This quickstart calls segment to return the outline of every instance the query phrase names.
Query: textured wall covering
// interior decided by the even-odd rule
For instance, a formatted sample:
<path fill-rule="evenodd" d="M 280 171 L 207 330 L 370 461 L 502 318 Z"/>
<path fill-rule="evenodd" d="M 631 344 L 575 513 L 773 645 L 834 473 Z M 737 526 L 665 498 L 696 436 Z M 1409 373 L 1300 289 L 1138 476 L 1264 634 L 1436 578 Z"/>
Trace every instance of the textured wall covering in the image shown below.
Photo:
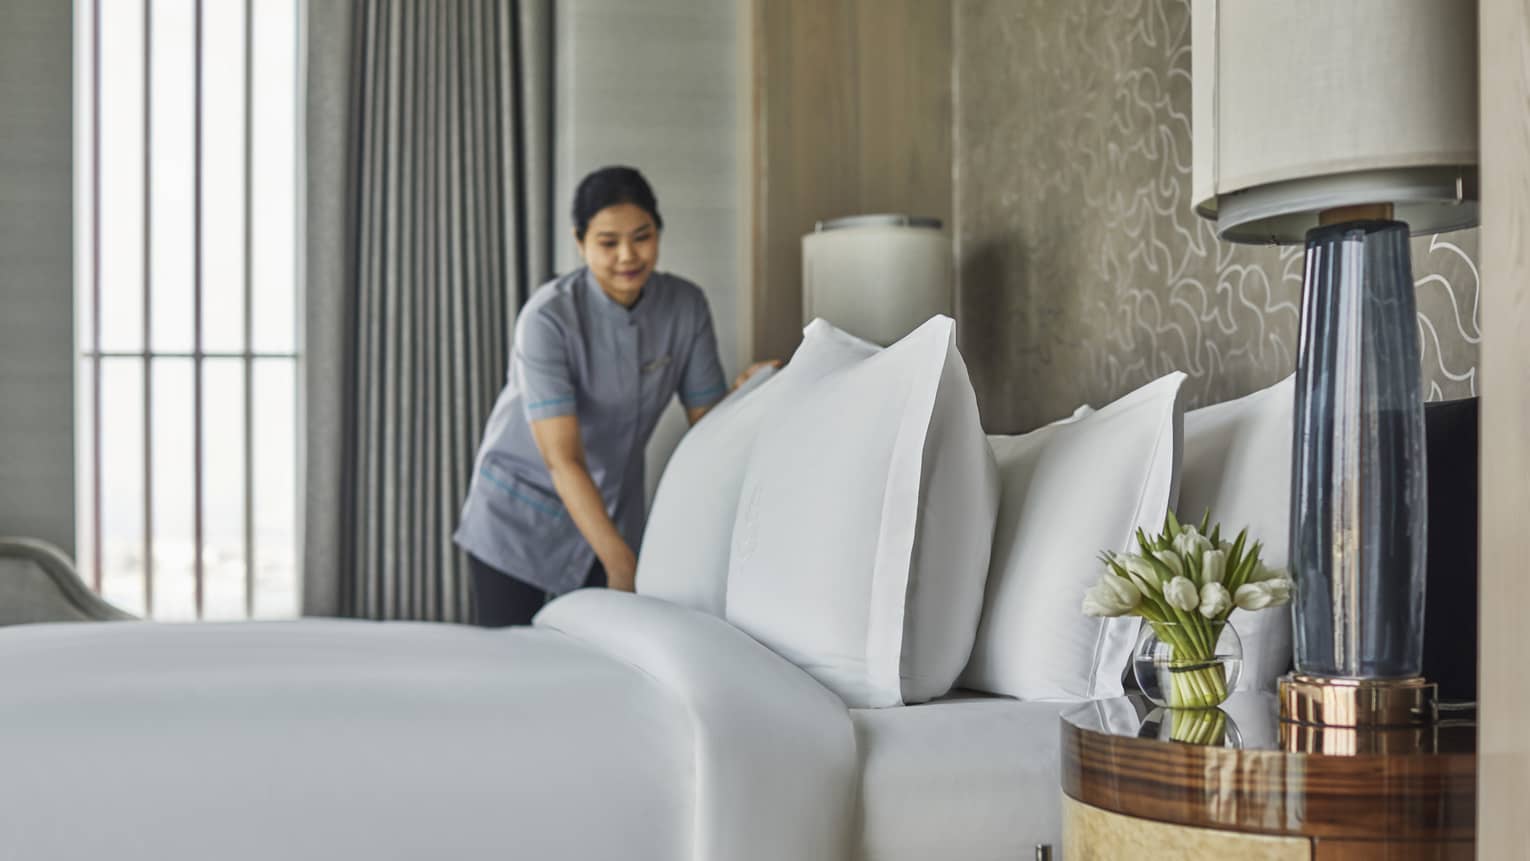
<path fill-rule="evenodd" d="M 1294 370 L 1302 270 L 1301 247 L 1254 247 L 1222 243 L 1190 207 L 1190 12 L 1188 0 L 958 0 L 955 9 L 955 184 L 960 336 L 990 431 L 1015 432 L 1063 416 L 1081 403 L 1102 404 L 1171 369 L 1190 374 L 1191 406 L 1220 402 L 1274 382 Z M 1479 326 L 1476 230 L 1413 240 L 1425 396 L 1436 399 L 1475 395 Z"/>
<path fill-rule="evenodd" d="M 70 3 L 0 0 L 0 534 L 25 535 L 53 542 L 70 554 L 75 553 L 72 193 L 72 19 Z"/>

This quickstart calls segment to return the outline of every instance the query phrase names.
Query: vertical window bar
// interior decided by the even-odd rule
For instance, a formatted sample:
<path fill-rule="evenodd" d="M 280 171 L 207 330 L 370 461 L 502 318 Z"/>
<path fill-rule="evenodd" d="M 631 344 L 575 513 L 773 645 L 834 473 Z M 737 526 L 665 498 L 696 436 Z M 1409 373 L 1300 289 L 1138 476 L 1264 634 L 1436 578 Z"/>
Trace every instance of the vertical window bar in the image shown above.
<path fill-rule="evenodd" d="M 247 619 L 254 616 L 255 565 L 254 536 L 254 472 L 253 439 L 254 433 L 253 362 L 252 237 L 252 178 L 253 26 L 251 0 L 244 0 L 243 9 L 244 31 L 244 137 L 243 168 L 244 216 L 243 239 L 244 374 L 244 423 L 243 434 L 244 488 L 245 612 Z"/>
<path fill-rule="evenodd" d="M 110 356 L 140 359 L 143 385 L 143 592 L 147 616 L 154 615 L 156 560 L 154 421 L 153 415 L 154 361 L 165 355 L 190 357 L 193 371 L 193 571 L 195 583 L 195 619 L 206 617 L 206 508 L 205 381 L 204 306 L 204 181 L 205 119 L 203 110 L 205 0 L 194 0 L 193 157 L 193 345 L 189 353 L 158 353 L 153 347 L 154 219 L 154 38 L 155 0 L 142 0 L 142 108 L 143 133 L 141 226 L 143 291 L 142 348 L 132 351 L 103 350 L 101 243 L 102 162 L 101 105 L 104 0 L 80 0 L 88 11 L 91 66 L 87 91 L 91 121 L 89 145 L 91 246 L 88 252 L 91 269 L 85 301 L 92 310 L 89 326 L 81 335 L 86 342 L 84 373 L 93 381 L 89 408 L 93 425 L 88 443 L 92 473 L 88 494 L 89 533 L 93 539 L 88 561 L 92 588 L 99 594 L 105 587 L 104 496 L 103 359 Z M 299 352 L 257 353 L 254 346 L 253 113 L 254 32 L 253 0 L 243 0 L 244 77 L 243 248 L 243 350 L 226 354 L 244 360 L 244 416 L 243 438 L 245 572 L 244 599 L 246 616 L 254 617 L 258 554 L 255 550 L 255 504 L 254 402 L 255 360 L 264 356 L 289 359 L 297 376 Z M 294 329 L 302 331 L 300 306 L 293 307 Z M 293 261 L 295 278 L 302 279 L 301 254 Z M 301 123 L 301 76 L 295 83 Z M 299 196 L 303 191 L 300 173 L 292 178 Z M 293 0 L 293 12 L 301 18 L 302 0 Z M 294 222 L 295 239 L 301 239 L 301 224 Z M 300 138 L 292 142 L 301 159 Z"/>
<path fill-rule="evenodd" d="M 203 333 L 202 329 L 203 185 L 203 0 L 195 0 L 193 24 L 194 36 L 194 83 L 193 224 L 193 420 L 193 479 L 194 557 L 193 561 L 195 618 L 199 620 L 203 617 L 204 595 L 204 500 L 203 477 L 204 455 L 203 432 Z"/>
<path fill-rule="evenodd" d="M 292 175 L 294 211 L 292 215 L 293 267 L 291 274 L 295 288 L 292 325 L 294 353 L 300 356 L 304 351 L 306 328 L 302 312 L 307 303 L 307 253 L 305 240 L 307 212 L 306 169 L 306 147 L 298 142 L 306 140 L 307 18 L 303 0 L 292 0 L 292 11 L 296 41 L 295 58 L 298 70 L 293 82 L 294 136 L 292 140 L 294 169 Z M 305 565 L 303 552 L 307 501 L 305 487 L 307 444 L 301 433 L 305 418 L 305 374 L 301 358 L 295 357 L 289 366 L 293 375 L 293 423 L 290 429 L 294 439 L 293 484 L 297 500 L 292 509 L 292 535 L 296 537 L 292 559 L 296 609 L 299 616 L 303 614 Z"/>
<path fill-rule="evenodd" d="M 91 284 L 92 321 L 90 370 L 93 382 L 92 389 L 92 524 L 93 586 L 98 595 L 102 589 L 103 565 L 102 532 L 102 444 L 101 427 L 102 405 L 101 382 L 101 269 L 100 236 L 101 182 L 100 178 L 101 156 L 101 114 L 100 103 L 101 81 L 101 0 L 92 0 L 92 65 L 91 108 L 92 113 L 91 174 L 92 263 Z"/>
<path fill-rule="evenodd" d="M 154 548 L 152 379 L 152 209 L 152 128 L 153 124 L 152 101 L 152 18 L 153 0 L 143 0 L 143 102 L 143 184 L 142 201 L 143 283 L 143 340 L 146 357 L 142 363 L 144 400 L 143 413 L 144 524 L 143 585 L 146 617 L 152 618 L 154 613 Z"/>

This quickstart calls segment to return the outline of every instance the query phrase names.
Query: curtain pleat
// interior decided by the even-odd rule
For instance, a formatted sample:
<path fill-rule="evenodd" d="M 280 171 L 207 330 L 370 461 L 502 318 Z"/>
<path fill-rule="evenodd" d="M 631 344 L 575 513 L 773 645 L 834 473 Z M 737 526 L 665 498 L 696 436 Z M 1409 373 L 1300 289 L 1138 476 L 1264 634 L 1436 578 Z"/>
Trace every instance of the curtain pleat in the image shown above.
<path fill-rule="evenodd" d="M 339 386 L 309 386 L 308 402 L 321 413 L 331 398 L 340 403 L 340 431 L 328 446 L 339 483 L 339 517 L 305 509 L 305 535 L 337 522 L 333 553 L 305 552 L 305 606 L 334 607 L 339 614 L 364 618 L 468 621 L 472 610 L 466 559 L 451 541 L 481 432 L 504 379 L 515 309 L 534 286 L 549 276 L 550 248 L 533 247 L 527 236 L 548 236 L 550 170 L 550 0 L 354 0 L 349 11 L 351 96 L 346 242 L 351 246 L 344 277 L 308 288 L 345 290 L 346 320 L 309 320 L 310 329 L 341 335 L 348 348 Z"/>
<path fill-rule="evenodd" d="M 427 195 L 430 221 L 427 227 L 431 234 L 431 278 L 439 285 L 445 285 L 448 275 L 447 208 L 440 194 L 447 184 L 444 158 L 446 114 L 449 98 L 446 88 L 447 77 L 442 65 L 445 54 L 444 17 L 439 4 L 429 4 L 429 24 L 425 36 L 431 47 L 430 78 L 431 115 L 427 156 L 427 173 L 434 179 Z M 451 570 L 455 555 L 450 539 L 453 507 L 449 497 L 453 484 L 449 469 L 452 459 L 449 451 L 451 431 L 440 422 L 432 422 L 432 462 L 436 483 L 432 496 L 439 502 L 432 534 L 438 536 L 433 563 L 437 571 Z M 432 396 L 435 401 L 448 397 L 450 392 L 448 367 L 450 338 L 437 337 L 431 343 Z M 442 333 L 450 321 L 446 292 L 439 289 L 431 293 L 431 332 Z M 437 577 L 428 584 L 429 596 L 426 605 L 429 618 L 444 618 L 446 611 L 446 592 L 443 578 Z"/>

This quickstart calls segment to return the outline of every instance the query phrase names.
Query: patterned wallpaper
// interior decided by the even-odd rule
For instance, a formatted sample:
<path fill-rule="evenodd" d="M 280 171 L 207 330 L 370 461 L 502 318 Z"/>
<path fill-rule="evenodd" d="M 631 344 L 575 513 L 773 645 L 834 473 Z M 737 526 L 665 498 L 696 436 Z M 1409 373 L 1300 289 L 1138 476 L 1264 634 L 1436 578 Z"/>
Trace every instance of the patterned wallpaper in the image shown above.
<path fill-rule="evenodd" d="M 990 432 L 1019 432 L 1067 414 L 1081 403 L 1102 404 L 1166 372 L 1183 369 L 1190 377 L 1191 407 L 1219 402 L 1270 384 L 1294 370 L 1303 258 L 1301 246 L 1260 247 L 1222 243 L 1191 209 L 1190 0 L 955 0 L 955 191 L 959 335 Z M 1478 342 L 1477 232 L 1470 230 L 1413 240 L 1425 397 L 1446 400 L 1475 395 Z"/>

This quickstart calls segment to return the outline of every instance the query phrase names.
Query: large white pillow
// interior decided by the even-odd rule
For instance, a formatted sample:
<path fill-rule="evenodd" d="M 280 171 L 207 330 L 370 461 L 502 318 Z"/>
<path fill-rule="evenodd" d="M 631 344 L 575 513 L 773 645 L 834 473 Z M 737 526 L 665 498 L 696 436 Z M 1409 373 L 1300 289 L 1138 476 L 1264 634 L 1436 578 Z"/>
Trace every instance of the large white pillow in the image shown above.
<path fill-rule="evenodd" d="M 1294 376 L 1242 398 L 1189 412 L 1184 416 L 1184 458 L 1179 502 L 1176 509 L 1182 520 L 1198 522 L 1206 510 L 1223 528 L 1223 538 L 1229 540 L 1246 526 L 1251 538 L 1263 542 L 1262 561 L 1273 567 L 1286 567 L 1288 560 L 1291 472 L 1294 419 Z M 1277 678 L 1289 668 L 1292 646 L 1292 621 L 1289 608 L 1274 608 L 1253 612 L 1235 609 L 1229 620 L 1244 642 L 1244 667 L 1237 687 L 1241 690 L 1274 690 Z"/>
<path fill-rule="evenodd" d="M 959 683 L 964 687 L 1030 699 L 1095 699 L 1120 695 L 1139 621 L 1135 618 L 1100 619 L 1082 615 L 1083 593 L 1098 580 L 1102 568 L 1097 557 L 1101 550 L 1129 550 L 1136 528 L 1158 531 L 1175 498 L 1183 423 L 1180 394 L 1185 375 L 1177 372 L 1161 378 L 1088 415 L 995 443 L 1002 483 L 1002 497 L 982 618 L 971 659 Z"/>
<path fill-rule="evenodd" d="M 967 660 L 981 604 L 998 496 L 996 466 L 983 434 L 968 372 L 955 345 L 953 320 L 940 315 L 879 354 L 819 381 L 787 408 L 776 410 L 757 439 L 747 470 L 735 527 L 726 603 L 727 619 L 811 674 L 854 707 L 883 707 L 923 701 L 945 694 Z"/>
<path fill-rule="evenodd" d="M 819 378 L 879 352 L 881 348 L 816 319 L 804 329 L 804 339 L 787 366 L 758 384 L 755 377 L 711 410 L 705 418 L 685 434 L 665 469 L 649 514 L 636 574 L 636 592 L 719 616 L 724 614 L 730 542 L 747 460 L 763 418 L 783 404 L 793 402 Z"/>

